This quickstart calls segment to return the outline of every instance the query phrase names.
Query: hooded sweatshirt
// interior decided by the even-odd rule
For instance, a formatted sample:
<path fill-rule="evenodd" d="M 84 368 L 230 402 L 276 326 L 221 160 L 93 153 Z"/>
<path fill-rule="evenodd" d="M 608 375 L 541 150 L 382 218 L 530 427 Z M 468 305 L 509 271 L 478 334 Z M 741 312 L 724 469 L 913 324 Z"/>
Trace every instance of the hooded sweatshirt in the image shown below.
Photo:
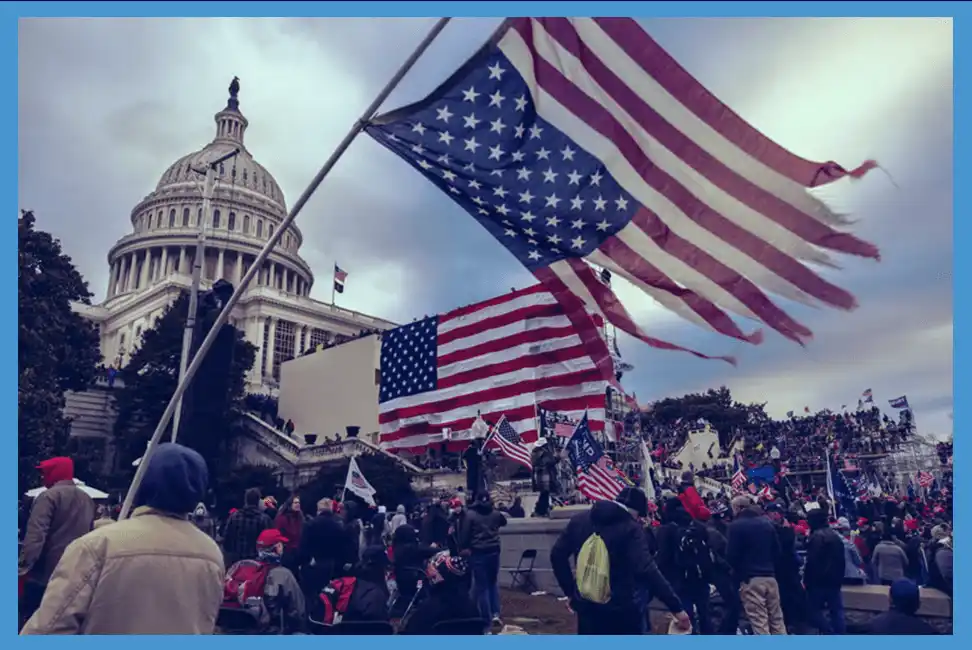
<path fill-rule="evenodd" d="M 30 580 L 42 583 L 47 583 L 68 544 L 92 530 L 96 512 L 96 506 L 90 497 L 76 486 L 73 481 L 74 464 L 68 457 L 57 457 L 41 462 L 38 466 L 46 489 L 33 502 L 25 536 L 21 572 L 26 572 Z"/>
<path fill-rule="evenodd" d="M 474 554 L 500 553 L 500 540 L 499 529 L 507 524 L 506 516 L 495 510 L 492 503 L 480 501 L 471 506 L 464 517 L 460 528 L 458 544 L 460 550 L 469 550 Z"/>

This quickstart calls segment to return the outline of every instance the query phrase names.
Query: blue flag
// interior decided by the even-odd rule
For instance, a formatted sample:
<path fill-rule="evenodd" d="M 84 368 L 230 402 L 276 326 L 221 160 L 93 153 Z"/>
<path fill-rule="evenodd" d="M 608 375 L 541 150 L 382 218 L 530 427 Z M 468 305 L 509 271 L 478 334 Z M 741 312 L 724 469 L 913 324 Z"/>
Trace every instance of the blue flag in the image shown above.
<path fill-rule="evenodd" d="M 835 460 L 833 456 L 828 456 L 828 476 L 830 480 L 831 494 L 835 504 L 836 511 L 838 516 L 846 517 L 851 521 L 856 521 L 857 515 L 855 499 L 855 495 L 850 488 L 846 479 L 843 474 L 838 468 Z"/>
<path fill-rule="evenodd" d="M 587 414 L 585 413 L 568 442 L 567 449 L 570 460 L 575 469 L 586 470 L 591 465 L 595 464 L 604 454 L 603 450 L 591 433 L 588 424 Z"/>

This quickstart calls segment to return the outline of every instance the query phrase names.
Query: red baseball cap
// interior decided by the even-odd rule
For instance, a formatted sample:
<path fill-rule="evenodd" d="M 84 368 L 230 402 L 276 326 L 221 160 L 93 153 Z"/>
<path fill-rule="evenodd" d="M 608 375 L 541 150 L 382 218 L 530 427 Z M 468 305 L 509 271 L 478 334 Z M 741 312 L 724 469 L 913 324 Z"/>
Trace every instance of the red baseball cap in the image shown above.
<path fill-rule="evenodd" d="M 257 537 L 257 545 L 265 547 L 273 546 L 279 543 L 285 544 L 289 542 L 288 538 L 284 537 L 282 533 L 277 529 L 266 529 Z"/>

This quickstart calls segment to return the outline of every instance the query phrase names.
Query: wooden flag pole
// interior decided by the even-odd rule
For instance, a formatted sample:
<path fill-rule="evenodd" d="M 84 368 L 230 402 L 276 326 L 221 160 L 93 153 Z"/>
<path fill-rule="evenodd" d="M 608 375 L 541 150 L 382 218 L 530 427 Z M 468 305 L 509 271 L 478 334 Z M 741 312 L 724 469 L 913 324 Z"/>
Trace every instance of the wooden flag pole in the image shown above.
<path fill-rule="evenodd" d="M 170 400 L 151 438 L 127 493 L 118 519 L 124 519 L 129 515 L 136 495 L 152 456 L 175 411 L 176 406 L 184 395 L 222 327 L 227 323 L 230 313 L 261 268 L 266 259 L 328 174 L 350 145 L 409 71 L 450 21 L 448 17 L 440 18 L 387 84 L 378 94 L 349 132 L 326 161 L 294 204 L 290 212 L 266 243 L 222 310 L 205 338 Z"/>

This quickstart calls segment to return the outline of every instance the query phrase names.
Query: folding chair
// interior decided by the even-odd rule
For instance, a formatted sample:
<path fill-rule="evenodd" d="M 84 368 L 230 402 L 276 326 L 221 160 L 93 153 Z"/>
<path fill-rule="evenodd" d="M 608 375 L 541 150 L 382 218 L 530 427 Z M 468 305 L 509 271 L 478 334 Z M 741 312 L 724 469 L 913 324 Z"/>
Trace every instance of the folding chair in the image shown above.
<path fill-rule="evenodd" d="M 485 620 L 478 618 L 473 618 L 469 619 L 457 619 L 441 621 L 434 625 L 432 631 L 432 635 L 485 635 L 488 626 Z"/>
<path fill-rule="evenodd" d="M 537 549 L 528 549 L 523 551 L 518 563 L 517 568 L 509 571 L 511 578 L 511 589 L 516 588 L 518 582 L 525 591 L 537 590 L 537 586 L 532 573 L 537 555 Z M 529 566 L 523 567 L 525 560 L 529 560 Z"/>

